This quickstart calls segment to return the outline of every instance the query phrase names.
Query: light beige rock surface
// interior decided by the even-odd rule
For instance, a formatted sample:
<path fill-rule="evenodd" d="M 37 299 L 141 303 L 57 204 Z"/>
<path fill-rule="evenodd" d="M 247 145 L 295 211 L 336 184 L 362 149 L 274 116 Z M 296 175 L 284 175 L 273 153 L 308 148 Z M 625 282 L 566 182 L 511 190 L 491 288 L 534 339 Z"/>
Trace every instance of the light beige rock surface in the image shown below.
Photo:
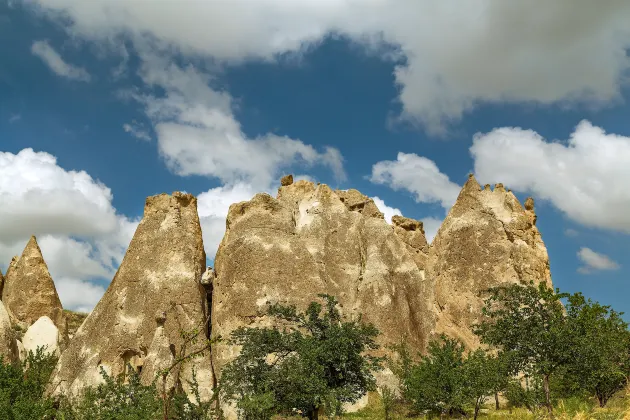
<path fill-rule="evenodd" d="M 442 333 L 462 340 L 470 349 L 480 345 L 470 326 L 479 320 L 483 303 L 482 292 L 487 288 L 503 284 L 541 281 L 551 285 L 551 280 L 547 250 L 535 225 L 536 220 L 533 199 L 527 199 L 525 209 L 511 191 L 506 191 L 502 184 L 497 184 L 493 190 L 487 184 L 483 190 L 471 174 L 440 228 L 430 248 L 427 274 L 434 280 L 436 305 L 439 312 L 436 328 L 436 334 Z"/>
<path fill-rule="evenodd" d="M 381 333 L 378 341 L 383 345 L 398 343 L 405 335 L 413 349 L 423 350 L 434 323 L 432 288 L 425 278 L 423 260 L 415 255 L 426 251 L 426 241 L 417 224 L 394 226 L 388 224 L 372 200 L 355 190 L 333 191 L 326 185 L 301 180 L 280 188 L 276 199 L 266 194 L 257 194 L 252 200 L 231 205 L 227 218 L 226 232 L 215 259 L 215 278 L 206 281 L 213 284 L 212 332 L 227 337 L 238 327 L 267 325 L 268 321 L 264 315 L 268 303 L 296 304 L 302 310 L 321 293 L 333 294 L 340 301 L 342 314 L 350 317 L 362 314 L 365 321 L 374 323 Z M 225 343 L 221 343 L 213 348 L 213 359 L 216 373 L 238 353 L 238 349 Z"/>
<path fill-rule="evenodd" d="M 45 353 L 52 354 L 59 357 L 61 340 L 60 332 L 51 319 L 46 316 L 42 316 L 34 323 L 30 326 L 22 338 L 22 344 L 26 353 L 31 351 L 35 353 L 38 347 L 43 347 Z"/>
<path fill-rule="evenodd" d="M 9 316 L 4 305 L 0 300 L 0 359 L 6 363 L 14 363 L 19 361 L 19 352 L 14 330 L 13 330 Z"/>
<path fill-rule="evenodd" d="M 49 393 L 78 394 L 83 388 L 100 382 L 99 366 L 114 375 L 122 373 L 127 362 L 140 371 L 142 383 L 151 383 L 156 371 L 172 363 L 174 351 L 179 357 L 183 341 L 180 332 L 202 327 L 205 336 L 204 324 L 207 319 L 206 295 L 200 282 L 205 265 L 205 256 L 197 208 L 197 200 L 192 195 L 175 192 L 171 195 L 163 194 L 147 198 L 144 214 L 119 269 L 103 297 L 83 323 L 62 355 L 53 373 Z M 211 361 L 208 355 L 195 361 L 197 376 L 204 397 L 208 397 L 212 391 L 213 381 Z M 186 380 L 190 378 L 190 369 L 186 368 L 180 377 L 183 387 L 187 388 Z M 197 349 L 194 345 L 189 345 L 186 354 Z"/>
<path fill-rule="evenodd" d="M 64 338 L 67 333 L 66 321 L 62 306 L 53 281 L 43 257 L 35 236 L 32 236 L 26 246 L 20 258 L 14 258 L 8 268 L 2 293 L 2 299 L 13 322 L 26 329 L 43 316 L 49 317 L 59 329 Z"/>

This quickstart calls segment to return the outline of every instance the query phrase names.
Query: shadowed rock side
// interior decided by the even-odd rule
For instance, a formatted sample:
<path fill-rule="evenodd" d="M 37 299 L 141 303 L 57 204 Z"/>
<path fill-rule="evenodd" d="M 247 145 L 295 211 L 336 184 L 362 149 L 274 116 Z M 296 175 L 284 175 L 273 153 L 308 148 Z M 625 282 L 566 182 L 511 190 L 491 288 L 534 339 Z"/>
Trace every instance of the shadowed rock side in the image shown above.
<path fill-rule="evenodd" d="M 506 191 L 502 184 L 497 184 L 493 190 L 487 184 L 483 190 L 471 174 L 440 228 L 431 246 L 428 266 L 429 275 L 435 282 L 435 299 L 439 313 L 435 332 L 461 339 L 470 349 L 480 345 L 470 326 L 480 318 L 483 301 L 482 290 L 505 283 L 536 282 L 542 281 L 551 286 L 551 280 L 547 250 L 535 225 L 536 219 L 533 200 L 528 198 L 525 209 L 511 191 Z"/>
<path fill-rule="evenodd" d="M 50 318 L 57 327 L 64 338 L 67 334 L 66 321 L 62 306 L 53 281 L 34 235 L 32 236 L 19 259 L 14 257 L 7 272 L 2 293 L 2 300 L 13 322 L 26 329 L 43 316 Z"/>
<path fill-rule="evenodd" d="M 146 201 L 143 218 L 138 227 L 120 267 L 105 294 L 75 334 L 68 348 L 63 352 L 52 376 L 49 392 L 56 394 L 76 395 L 83 388 L 100 382 L 99 365 L 111 374 L 117 375 L 125 371 L 124 367 L 128 362 L 139 372 L 143 383 L 148 384 L 154 379 L 155 372 L 170 365 L 174 359 L 174 353 L 179 357 L 183 340 L 179 332 L 203 328 L 207 318 L 206 297 L 200 281 L 205 265 L 205 255 L 197 210 L 197 201 L 192 195 L 175 192 L 172 196 L 165 194 L 149 197 Z M 195 359 L 195 367 L 203 398 L 208 398 L 212 391 L 213 378 L 210 356 Z M 188 387 L 186 380 L 191 379 L 191 365 L 187 364 L 181 372 L 175 372 L 184 388 Z M 198 348 L 194 345 L 189 345 L 186 355 Z"/>
<path fill-rule="evenodd" d="M 7 363 L 14 363 L 19 361 L 19 354 L 16 337 L 8 314 L 3 303 L 0 300 L 0 361 Z"/>
<path fill-rule="evenodd" d="M 395 227 L 386 223 L 372 200 L 355 190 L 333 191 L 326 185 L 316 185 L 307 181 L 291 183 L 284 179 L 277 198 L 258 193 L 252 200 L 232 205 L 227 216 L 226 231 L 215 260 L 215 276 L 213 284 L 212 332 L 227 337 L 238 327 L 269 325 L 264 314 L 268 303 L 294 304 L 303 309 L 321 293 L 333 294 L 340 301 L 342 314 L 349 316 L 363 314 L 364 320 L 375 324 L 381 333 L 379 340 L 382 345 L 397 343 L 406 335 L 414 350 L 424 350 L 434 322 L 432 287 L 425 279 L 422 253 L 427 251 L 421 225 L 401 223 Z M 238 349 L 221 342 L 213 348 L 213 361 L 217 375 L 224 365 L 238 354 Z M 379 380 L 392 380 L 391 373 L 385 372 Z"/>
<path fill-rule="evenodd" d="M 1 270 L 0 271 L 0 299 L 1 301 L 3 286 L 4 288 L 4 277 Z"/>

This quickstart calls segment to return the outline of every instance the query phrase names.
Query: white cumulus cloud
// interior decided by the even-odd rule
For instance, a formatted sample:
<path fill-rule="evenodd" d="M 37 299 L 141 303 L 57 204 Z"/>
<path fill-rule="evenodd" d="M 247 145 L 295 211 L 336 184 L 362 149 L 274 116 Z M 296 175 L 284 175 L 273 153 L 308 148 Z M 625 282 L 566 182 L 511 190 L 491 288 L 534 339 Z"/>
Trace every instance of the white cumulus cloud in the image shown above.
<path fill-rule="evenodd" d="M 630 63 L 626 50 L 630 45 L 630 2 L 619 0 L 600 2 L 585 0 L 530 1 L 474 0 L 464 2 L 452 0 L 304 0 L 297 2 L 282 0 L 226 0 L 208 1 L 186 0 L 163 0 L 157 3 L 143 0 L 112 1 L 108 0 L 21 0 L 38 12 L 63 22 L 74 37 L 107 42 L 122 34 L 130 37 L 137 46 L 149 44 L 164 51 L 176 50 L 187 55 L 211 57 L 221 63 L 238 63 L 253 59 L 272 61 L 282 53 L 300 53 L 316 45 L 327 35 L 333 32 L 368 46 L 367 51 L 382 54 L 384 59 L 403 58 L 395 67 L 395 82 L 399 88 L 403 119 L 422 125 L 434 133 L 443 133 L 449 123 L 458 120 L 478 103 L 523 102 L 545 104 L 603 104 L 618 100 Z"/>
<path fill-rule="evenodd" d="M 232 186 L 224 186 L 211 189 L 198 195 L 198 209 L 203 235 L 204 245 L 208 258 L 213 260 L 219 245 L 224 236 L 226 225 L 226 219 L 230 205 L 236 203 L 249 200 L 257 193 L 262 191 L 257 191 L 247 184 L 240 183 Z"/>
<path fill-rule="evenodd" d="M 454 203 L 459 193 L 461 187 L 451 181 L 448 176 L 440 171 L 435 162 L 427 158 L 413 154 L 399 152 L 396 161 L 380 161 L 373 165 L 370 181 L 374 183 L 386 185 L 395 190 L 406 190 L 412 193 L 417 202 L 428 203 L 438 203 L 445 209 L 449 209 Z"/>
<path fill-rule="evenodd" d="M 578 251 L 577 255 L 579 259 L 584 265 L 578 268 L 578 273 L 587 274 L 600 270 L 616 270 L 620 268 L 619 264 L 612 260 L 606 255 L 596 252 L 587 247 L 583 247 Z"/>
<path fill-rule="evenodd" d="M 394 208 L 387 205 L 385 203 L 383 200 L 376 196 L 371 198 L 377 207 L 384 215 L 385 220 L 390 224 L 392 223 L 392 217 L 395 215 L 402 215 L 401 211 L 397 208 Z"/>
<path fill-rule="evenodd" d="M 46 41 L 46 40 L 34 41 L 31 47 L 31 53 L 40 58 L 53 72 L 59 76 L 74 80 L 88 82 L 91 78 L 89 74 L 84 68 L 75 66 L 66 62 L 56 50 Z"/>
<path fill-rule="evenodd" d="M 55 157 L 47 153 L 25 149 L 15 154 L 0 151 L 0 202 L 4 204 L 0 208 L 0 264 L 5 270 L 13 255 L 20 255 L 30 236 L 36 235 L 46 262 L 52 275 L 64 306 L 73 309 L 90 310 L 100 298 L 104 289 L 90 281 L 99 278 L 109 282 L 113 276 L 133 235 L 138 221 L 129 219 L 117 213 L 111 203 L 112 195 L 108 188 L 83 171 L 67 171 L 58 165 Z"/>
<path fill-rule="evenodd" d="M 475 135 L 473 145 L 470 150 L 474 160 L 475 173 L 480 181 L 490 183 L 502 182 L 508 187 L 516 191 L 531 193 L 536 197 L 547 200 L 571 219 L 583 225 L 630 233 L 630 190 L 626 184 L 630 176 L 630 138 L 608 133 L 586 121 L 581 121 L 567 141 L 547 141 L 534 131 L 510 127 L 498 128 L 488 133 Z"/>

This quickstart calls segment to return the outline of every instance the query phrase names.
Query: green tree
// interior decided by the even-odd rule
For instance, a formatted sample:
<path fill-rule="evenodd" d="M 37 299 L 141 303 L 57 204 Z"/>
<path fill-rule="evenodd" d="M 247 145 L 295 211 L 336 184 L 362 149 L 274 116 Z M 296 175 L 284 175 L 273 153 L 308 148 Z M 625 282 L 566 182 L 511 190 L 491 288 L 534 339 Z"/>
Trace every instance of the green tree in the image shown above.
<path fill-rule="evenodd" d="M 361 319 L 350 321 L 342 319 L 334 296 L 319 295 L 324 301 L 324 305 L 313 301 L 304 313 L 298 312 L 295 306 L 271 305 L 267 314 L 276 320 L 276 326 L 268 328 L 240 328 L 232 333 L 231 342 L 242 347 L 239 356 L 224 368 L 220 384 L 221 392 L 226 400 L 236 402 L 238 408 L 246 419 L 268 419 L 274 414 L 292 415 L 297 412 L 310 419 L 316 419 L 321 408 L 329 414 L 340 414 L 342 403 L 355 402 L 368 391 L 375 389 L 375 381 L 372 372 L 381 368 L 381 359 L 366 354 L 366 352 L 379 349 L 375 341 L 379 331 L 372 325 L 364 324 Z"/>
<path fill-rule="evenodd" d="M 568 297 L 568 294 L 556 292 L 541 282 L 537 288 L 532 282 L 528 285 L 513 285 L 491 288 L 483 310 L 483 318 L 476 331 L 484 343 L 496 346 L 501 350 L 509 354 L 517 370 L 537 375 L 541 378 L 545 394 L 545 403 L 549 412 L 552 411 L 550 388 L 550 377 L 559 368 L 569 363 L 574 345 L 561 299 Z"/>
<path fill-rule="evenodd" d="M 44 396 L 44 390 L 57 361 L 55 356 L 45 352 L 44 347 L 38 347 L 35 352 L 30 351 L 23 363 L 9 364 L 0 363 L 0 420 L 15 420 L 46 419 L 53 418 L 55 411 L 53 400 Z"/>
<path fill-rule="evenodd" d="M 572 356 L 567 366 L 565 375 L 567 379 L 576 384 L 577 388 L 596 396 L 600 406 L 604 407 L 609 399 L 626 384 L 626 379 L 630 371 L 630 334 L 628 330 L 628 324 L 620 317 L 624 314 L 615 311 L 609 306 L 604 306 L 585 298 L 580 292 L 568 297 L 567 312 L 567 317 L 570 333 L 573 337 Z"/>
<path fill-rule="evenodd" d="M 482 349 L 478 349 L 468 354 L 464 362 L 464 374 L 466 386 L 468 389 L 467 393 L 472 398 L 474 406 L 474 419 L 477 419 L 480 408 L 488 396 L 495 396 L 495 402 L 498 410 L 498 400 L 497 395 L 507 387 L 509 375 L 507 365 L 505 358 L 500 355 L 492 355 Z"/>
<path fill-rule="evenodd" d="M 405 397 L 417 411 L 440 415 L 465 414 L 465 407 L 470 403 L 472 396 L 467 381 L 464 354 L 464 346 L 458 341 L 442 335 L 441 341 L 434 340 L 429 343 L 428 354 L 422 357 L 418 364 L 413 364 L 409 367 L 406 375 L 403 379 Z"/>

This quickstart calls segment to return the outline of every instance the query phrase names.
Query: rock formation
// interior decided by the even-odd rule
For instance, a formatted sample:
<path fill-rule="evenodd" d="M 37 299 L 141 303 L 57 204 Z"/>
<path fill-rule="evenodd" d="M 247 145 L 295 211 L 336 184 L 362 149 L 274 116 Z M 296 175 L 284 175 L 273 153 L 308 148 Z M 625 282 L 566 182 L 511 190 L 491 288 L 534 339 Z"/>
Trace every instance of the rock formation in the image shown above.
<path fill-rule="evenodd" d="M 46 316 L 42 316 L 34 323 L 30 326 L 22 338 L 22 344 L 26 353 L 30 351 L 35 353 L 38 347 L 44 348 L 45 353 L 52 354 L 58 357 L 60 353 L 61 337 L 60 332 L 51 319 Z"/>
<path fill-rule="evenodd" d="M 502 184 L 497 184 L 493 190 L 487 184 L 483 190 L 471 174 L 440 228 L 429 250 L 428 275 L 434 280 L 436 305 L 439 313 L 435 332 L 461 339 L 470 349 L 479 345 L 471 327 L 479 318 L 483 304 L 482 293 L 486 288 L 508 283 L 544 282 L 551 286 L 551 280 L 547 250 L 535 225 L 536 220 L 533 199 L 529 198 L 523 208 L 513 193 L 506 191 Z"/>
<path fill-rule="evenodd" d="M 19 361 L 19 352 L 15 335 L 9 316 L 4 305 L 0 300 L 0 361 L 7 363 L 14 363 Z"/>
<path fill-rule="evenodd" d="M 26 329 L 41 317 L 46 316 L 52 320 L 65 337 L 67 329 L 62 306 L 53 281 L 43 257 L 35 236 L 32 236 L 26 246 L 20 258 L 14 257 L 7 272 L 2 293 L 2 300 L 13 322 Z"/>
<path fill-rule="evenodd" d="M 4 287 L 4 277 L 1 270 L 0 271 L 0 300 L 1 300 L 3 285 Z"/>
<path fill-rule="evenodd" d="M 420 222 L 402 218 L 393 226 L 388 224 L 372 200 L 355 190 L 333 191 L 326 185 L 301 180 L 294 183 L 283 180 L 276 199 L 267 194 L 258 194 L 249 201 L 234 204 L 230 207 L 226 223 L 227 228 L 215 260 L 215 274 L 206 274 L 204 282 L 212 285 L 212 332 L 227 338 L 237 327 L 266 325 L 269 321 L 264 315 L 268 303 L 296 304 L 302 310 L 321 293 L 333 295 L 339 300 L 342 314 L 349 316 L 363 315 L 363 319 L 374 324 L 381 332 L 379 339 L 381 345 L 398 343 L 405 336 L 413 349 L 421 350 L 425 347 L 434 323 L 432 285 L 426 280 L 424 263 L 426 259 L 427 245 Z M 238 348 L 220 342 L 213 350 L 213 362 L 216 373 L 238 353 Z M 388 380 L 392 377 L 386 371 L 380 380 Z"/>
<path fill-rule="evenodd" d="M 152 382 L 155 371 L 168 367 L 175 356 L 180 356 L 184 342 L 180 332 L 201 328 L 202 338 L 206 335 L 207 307 L 206 294 L 200 282 L 205 264 L 205 258 L 196 200 L 192 195 L 175 192 L 172 196 L 165 194 L 149 197 L 146 201 L 143 218 L 138 227 L 120 267 L 103 297 L 83 323 L 62 355 L 53 373 L 49 392 L 56 394 L 76 395 L 86 386 L 94 385 L 102 380 L 99 371 L 100 366 L 113 375 L 125 373 L 127 364 L 131 364 L 139 373 L 144 384 Z M 213 381 L 211 361 L 208 355 L 195 360 L 198 381 L 203 395 L 206 399 L 212 391 Z M 181 371 L 174 370 L 171 378 L 179 378 L 187 390 L 186 380 L 191 378 L 191 365 L 187 363 Z M 199 343 L 185 348 L 186 355 L 198 349 Z"/>

